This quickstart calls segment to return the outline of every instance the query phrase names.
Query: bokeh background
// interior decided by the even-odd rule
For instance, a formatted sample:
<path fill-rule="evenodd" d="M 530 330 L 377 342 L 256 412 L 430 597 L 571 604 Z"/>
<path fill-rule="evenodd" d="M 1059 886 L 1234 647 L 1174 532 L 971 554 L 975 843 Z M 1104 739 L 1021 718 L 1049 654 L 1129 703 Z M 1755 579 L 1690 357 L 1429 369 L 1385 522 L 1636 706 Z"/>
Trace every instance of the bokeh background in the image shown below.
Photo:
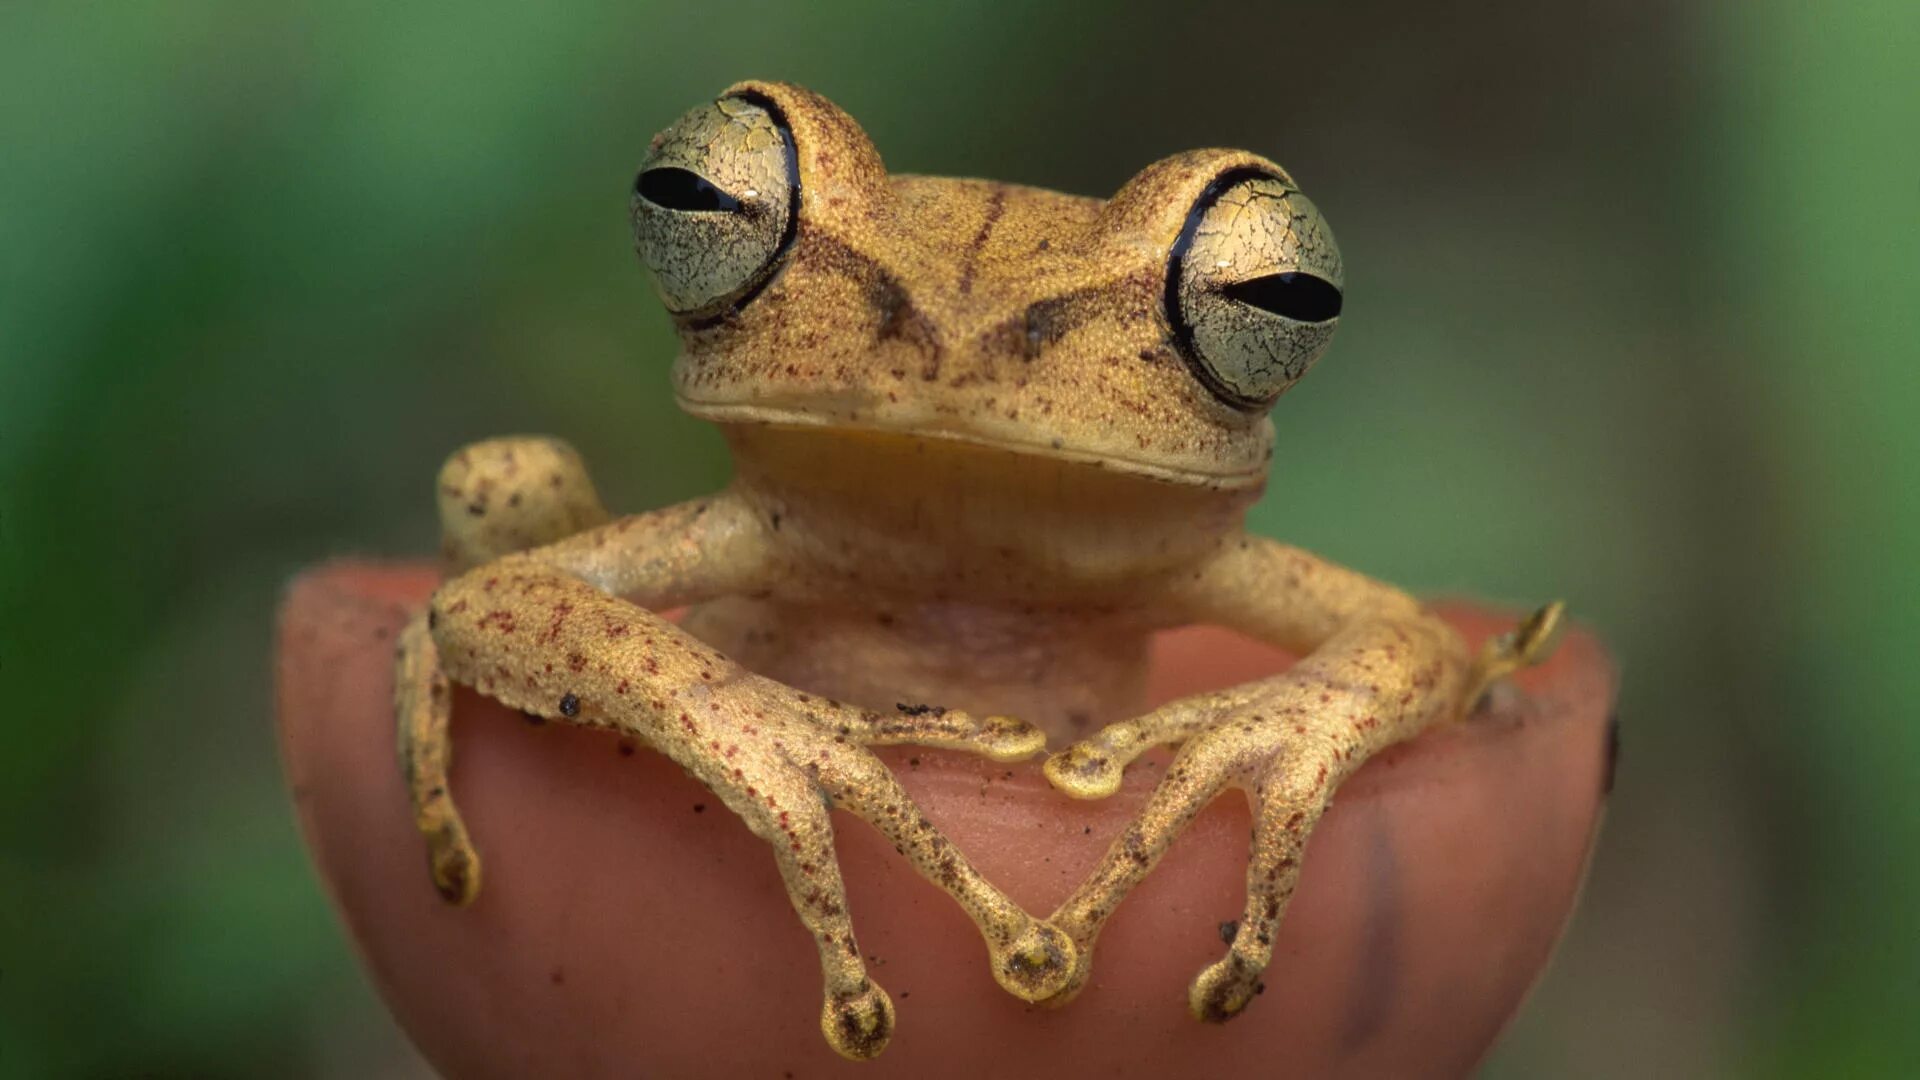
<path fill-rule="evenodd" d="M 580 445 L 615 506 L 638 509 L 710 490 L 728 474 L 717 437 L 672 410 L 663 384 L 673 339 L 628 248 L 625 190 L 650 133 L 739 76 L 793 78 L 825 91 L 863 121 L 892 167 L 1107 193 L 1151 159 L 1199 144 L 1245 145 L 1288 164 L 1334 221 L 1350 266 L 1349 316 L 1330 357 L 1277 411 L 1281 451 L 1257 526 L 1397 582 L 1524 602 L 1562 595 L 1616 647 L 1625 674 L 1623 770 L 1582 911 L 1550 973 L 1487 1067 L 1489 1076 L 1897 1075 L 1920 1064 L 1920 572 L 1920 274 L 1920 7 L 1909 3 L 1682 2 L 917 4 L 469 3 L 448 14 L 377 4 L 0 4 L 0 1074 L 12 1076 L 411 1076 L 420 1068 L 364 983 L 306 865 L 280 785 L 270 719 L 271 612 L 289 574 L 328 555 L 426 553 L 435 543 L 430 478 L 448 449 L 490 433 L 551 431 Z"/>

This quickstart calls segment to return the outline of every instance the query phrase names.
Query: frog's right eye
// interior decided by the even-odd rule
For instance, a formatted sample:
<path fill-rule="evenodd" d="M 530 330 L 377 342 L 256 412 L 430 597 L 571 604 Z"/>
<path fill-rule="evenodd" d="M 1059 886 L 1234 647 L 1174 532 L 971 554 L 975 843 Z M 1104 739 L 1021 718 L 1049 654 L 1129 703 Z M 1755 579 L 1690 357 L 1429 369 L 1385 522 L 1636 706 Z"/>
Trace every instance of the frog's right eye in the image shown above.
<path fill-rule="evenodd" d="M 637 253 L 653 274 L 664 304 L 675 317 L 699 321 L 717 321 L 751 301 L 776 273 L 792 245 L 798 222 L 799 187 L 792 135 L 772 102 L 749 95 L 726 98 L 692 110 L 659 136 L 634 183 L 631 211 Z"/>

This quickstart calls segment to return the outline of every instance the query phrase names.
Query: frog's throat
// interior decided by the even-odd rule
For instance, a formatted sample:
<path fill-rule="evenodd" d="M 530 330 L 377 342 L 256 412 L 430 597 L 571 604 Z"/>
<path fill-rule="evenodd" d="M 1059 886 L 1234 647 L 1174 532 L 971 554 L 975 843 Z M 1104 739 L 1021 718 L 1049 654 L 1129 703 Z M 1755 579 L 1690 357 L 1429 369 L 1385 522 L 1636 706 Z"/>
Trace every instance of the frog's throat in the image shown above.
<path fill-rule="evenodd" d="M 958 427 L 944 427 L 934 422 L 907 427 L 893 424 L 852 422 L 840 417 L 763 405 L 701 402 L 676 394 L 678 405 L 691 416 L 716 423 L 819 429 L 823 431 L 868 432 L 955 442 L 1023 455 L 1058 460 L 1179 485 L 1227 491 L 1260 488 L 1266 481 L 1265 469 L 1214 472 L 1179 468 L 1118 455 L 1084 450 L 1037 441 L 1021 441 L 985 435 Z"/>

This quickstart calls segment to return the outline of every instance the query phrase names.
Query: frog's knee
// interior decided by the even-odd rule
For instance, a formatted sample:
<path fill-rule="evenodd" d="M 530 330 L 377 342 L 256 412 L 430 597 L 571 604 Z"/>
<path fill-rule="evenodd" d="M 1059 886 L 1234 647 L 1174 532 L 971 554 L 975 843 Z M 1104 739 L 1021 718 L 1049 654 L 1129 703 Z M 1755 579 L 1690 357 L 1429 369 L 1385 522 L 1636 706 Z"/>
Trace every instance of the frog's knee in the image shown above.
<path fill-rule="evenodd" d="M 444 555 L 450 570 L 457 572 L 514 552 L 550 543 L 606 522 L 607 516 L 579 455 L 563 441 L 541 437 L 507 437 L 473 444 L 452 455 L 441 469 L 437 486 Z"/>

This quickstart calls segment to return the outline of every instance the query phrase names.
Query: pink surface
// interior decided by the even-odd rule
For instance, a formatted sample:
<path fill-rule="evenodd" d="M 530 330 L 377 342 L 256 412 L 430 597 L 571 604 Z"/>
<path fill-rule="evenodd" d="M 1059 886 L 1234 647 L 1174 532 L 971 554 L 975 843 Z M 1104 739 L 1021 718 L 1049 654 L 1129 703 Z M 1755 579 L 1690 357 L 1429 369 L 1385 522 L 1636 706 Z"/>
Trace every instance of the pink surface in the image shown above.
<path fill-rule="evenodd" d="M 291 586 L 281 618 L 279 708 L 287 776 L 314 859 L 381 993 L 429 1059 L 449 1076 L 889 1076 L 1458 1075 L 1478 1060 L 1539 974 L 1574 901 L 1604 798 L 1613 671 L 1595 640 L 1576 629 L 1496 714 L 1430 734 L 1378 758 L 1347 783 L 1310 843 L 1300 888 L 1281 930 L 1265 993 L 1234 1023 L 1204 1026 L 1185 1013 L 1187 981 L 1223 951 L 1218 924 L 1239 915 L 1250 817 L 1231 792 L 1202 816 L 1115 917 L 1098 944 L 1092 985 L 1064 1010 L 1027 1006 L 995 986 L 972 924 L 861 821 L 836 816 L 855 927 L 875 979 L 894 996 L 899 1029 L 879 1060 L 856 1064 L 835 1057 L 818 1033 L 819 975 L 814 949 L 787 904 L 766 846 L 667 759 L 602 733 L 538 725 L 463 690 L 456 705 L 454 790 L 486 864 L 482 896 L 466 910 L 443 905 L 431 886 L 394 757 L 390 662 L 395 632 L 435 580 L 422 566 L 338 564 L 311 571 Z M 1051 909 L 1090 868 L 1157 779 L 1164 757 L 1137 765 L 1117 797 L 1077 804 L 1047 788 L 1036 761 L 1006 767 L 931 751 L 882 751 L 914 796 L 988 877 L 1037 914 Z M 1155 652 L 1154 692 L 1158 700 L 1282 669 L 1285 656 L 1218 630 L 1166 634 Z M 1448 615 L 1475 642 L 1514 619 L 1458 605 Z"/>

